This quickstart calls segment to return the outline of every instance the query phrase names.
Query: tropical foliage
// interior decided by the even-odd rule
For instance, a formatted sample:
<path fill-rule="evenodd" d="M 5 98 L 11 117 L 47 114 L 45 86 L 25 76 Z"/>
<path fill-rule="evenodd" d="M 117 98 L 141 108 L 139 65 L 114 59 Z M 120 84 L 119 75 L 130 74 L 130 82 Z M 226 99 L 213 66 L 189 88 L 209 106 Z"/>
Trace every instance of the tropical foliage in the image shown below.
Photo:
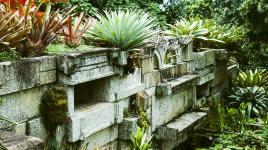
<path fill-rule="evenodd" d="M 230 105 L 237 108 L 238 107 L 242 104 L 245 104 L 247 108 L 246 114 L 248 117 L 255 116 L 259 116 L 267 113 L 268 109 L 268 98 L 267 93 L 264 88 L 256 86 L 252 87 L 242 88 L 238 87 L 229 97 L 230 101 Z"/>
<path fill-rule="evenodd" d="M 145 129 L 137 128 L 136 131 L 135 136 L 132 132 L 131 137 L 131 142 L 130 149 L 133 150 L 150 150 L 151 148 L 151 143 L 152 135 L 151 137 L 147 137 L 147 135 L 145 131 Z"/>
<path fill-rule="evenodd" d="M 73 23 L 72 17 L 68 15 L 67 24 L 63 29 L 63 33 L 65 41 L 66 44 L 72 47 L 78 47 L 81 42 L 82 38 L 83 38 L 83 34 L 88 30 L 91 25 L 93 21 L 93 19 L 94 18 L 90 17 L 87 18 L 85 23 L 83 23 L 84 19 L 84 13 L 80 13 L 80 16 L 75 18 Z"/>
<path fill-rule="evenodd" d="M 130 50 L 144 46 L 149 43 L 150 38 L 156 33 L 153 31 L 154 23 L 153 24 L 154 19 L 151 19 L 148 14 L 141 11 L 129 11 L 117 10 L 119 11 L 105 12 L 105 15 L 97 14 L 96 15 L 100 22 L 95 21 L 92 26 L 88 33 L 90 38 L 95 41 L 102 45 L 105 45 L 111 47 L 116 47 L 122 50 Z"/>
<path fill-rule="evenodd" d="M 248 87 L 252 87 L 257 86 L 267 88 L 268 86 L 268 72 L 264 69 L 255 69 L 254 71 L 252 70 L 248 70 L 244 71 L 240 70 L 238 74 L 234 79 L 233 83 L 234 83 L 236 87 L 241 87 L 245 88 Z"/>

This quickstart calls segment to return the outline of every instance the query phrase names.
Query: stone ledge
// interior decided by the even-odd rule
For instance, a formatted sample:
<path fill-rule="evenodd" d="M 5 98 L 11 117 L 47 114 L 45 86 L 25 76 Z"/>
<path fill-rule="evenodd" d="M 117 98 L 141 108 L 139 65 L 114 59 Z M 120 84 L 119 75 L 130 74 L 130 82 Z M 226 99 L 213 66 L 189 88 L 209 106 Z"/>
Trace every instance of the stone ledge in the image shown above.
<path fill-rule="evenodd" d="M 186 74 L 187 74 L 187 67 L 185 62 L 181 62 L 180 64 L 174 65 L 167 65 L 163 67 L 160 71 L 161 75 L 161 79 L 162 81 L 165 80 L 171 80 L 177 78 Z"/>
<path fill-rule="evenodd" d="M 207 117 L 207 113 L 203 112 L 191 112 L 182 115 L 176 119 L 172 121 L 164 126 L 161 126 L 156 129 L 156 137 L 160 140 L 170 141 L 168 140 L 179 142 L 184 142 L 180 140 L 185 139 L 183 138 L 183 134 L 187 134 L 193 130 L 196 130 L 198 126 L 202 124 L 202 123 Z"/>
<path fill-rule="evenodd" d="M 214 72 L 203 76 L 200 76 L 197 81 L 196 85 L 202 85 L 211 81 L 215 78 Z"/>
<path fill-rule="evenodd" d="M 45 84 L 51 83 L 56 81 L 56 59 L 55 57 L 47 56 L 42 56 L 44 57 L 28 58 L 19 60 L 21 61 L 11 62 L 1 62 L 0 65 L 0 95 L 10 94 L 11 93 L 28 89 Z"/>
<path fill-rule="evenodd" d="M 156 95 L 159 96 L 166 96 L 172 94 L 170 93 L 175 93 L 183 90 L 186 89 L 191 86 L 195 85 L 195 82 L 198 76 L 199 75 L 185 75 L 181 77 L 176 79 L 169 82 L 161 83 L 157 84 L 156 91 Z"/>
<path fill-rule="evenodd" d="M 70 117 L 71 121 L 69 125 L 70 135 L 69 140 L 70 142 L 74 142 L 78 140 L 83 140 L 87 137 L 95 133 L 112 125 L 115 123 L 115 109 L 114 104 L 110 103 L 97 103 L 97 104 L 78 110 L 75 111 L 73 116 Z"/>
<path fill-rule="evenodd" d="M 93 49 L 92 51 L 77 53 L 73 53 L 61 55 L 57 58 L 58 63 L 57 61 L 59 76 L 58 75 L 59 83 L 67 85 L 74 85 L 93 80 L 110 76 L 120 73 L 120 70 L 118 66 L 112 65 L 111 54 L 114 49 L 110 49 L 106 48 L 108 49 L 101 49 L 97 50 Z"/>
<path fill-rule="evenodd" d="M 1 130 L 0 131 L 0 139 L 1 137 L 0 143 L 5 146 L 8 150 L 29 150 L 33 149 L 38 150 L 43 150 L 43 141 L 40 139 L 33 137 L 22 135 L 18 135 L 14 133 L 9 132 Z"/>
<path fill-rule="evenodd" d="M 196 70 L 200 70 L 210 65 L 215 65 L 216 61 L 215 52 L 215 50 L 211 49 L 212 50 L 208 50 L 203 52 L 194 52 L 193 55 L 196 62 L 195 63 Z"/>

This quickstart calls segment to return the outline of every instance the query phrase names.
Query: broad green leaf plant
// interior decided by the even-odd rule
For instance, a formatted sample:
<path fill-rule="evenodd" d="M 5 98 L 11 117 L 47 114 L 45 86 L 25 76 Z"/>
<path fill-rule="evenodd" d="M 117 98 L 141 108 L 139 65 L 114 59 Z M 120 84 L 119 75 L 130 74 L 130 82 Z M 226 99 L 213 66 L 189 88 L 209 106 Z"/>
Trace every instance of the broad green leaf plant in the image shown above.
<path fill-rule="evenodd" d="M 116 10 L 118 11 L 105 12 L 105 15 L 98 14 L 100 13 L 95 14 L 98 20 L 94 22 L 92 26 L 88 32 L 88 37 L 103 46 L 114 47 L 119 48 L 123 51 L 136 49 L 145 46 L 149 43 L 151 38 L 154 36 L 157 31 L 152 30 L 155 28 L 154 18 L 150 18 L 149 14 L 142 11 L 134 10 L 130 11 L 130 10 L 125 11 L 121 10 Z"/>
<path fill-rule="evenodd" d="M 152 135 L 151 137 L 147 137 L 147 135 L 145 131 L 145 129 L 137 128 L 135 135 L 132 132 L 131 137 L 131 141 L 130 150 L 153 150 L 151 149 L 151 145 Z"/>

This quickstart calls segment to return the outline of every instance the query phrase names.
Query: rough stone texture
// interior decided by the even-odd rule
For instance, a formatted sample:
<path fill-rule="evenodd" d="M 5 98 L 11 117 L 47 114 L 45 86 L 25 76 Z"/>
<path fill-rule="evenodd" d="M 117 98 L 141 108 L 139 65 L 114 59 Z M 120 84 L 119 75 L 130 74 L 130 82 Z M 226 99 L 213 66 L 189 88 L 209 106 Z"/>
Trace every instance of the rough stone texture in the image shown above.
<path fill-rule="evenodd" d="M 154 87 L 157 83 L 161 82 L 160 72 L 158 71 L 152 71 L 154 72 L 147 73 L 142 75 L 142 81 L 144 84 L 146 89 L 149 88 Z"/>
<path fill-rule="evenodd" d="M 202 85 L 208 82 L 213 80 L 215 76 L 214 77 L 214 72 L 203 76 L 201 76 L 199 77 L 196 84 L 198 85 Z"/>
<path fill-rule="evenodd" d="M 46 130 L 44 125 L 41 119 L 42 118 L 35 118 L 33 119 L 27 122 L 29 123 L 27 123 L 28 129 L 27 134 L 31 136 L 37 137 L 44 140 L 45 139 L 47 134 L 46 135 Z"/>
<path fill-rule="evenodd" d="M 8 150 L 34 150 L 32 149 L 39 150 L 43 150 L 43 141 L 37 138 L 23 135 L 18 135 L 14 133 L 4 131 L 0 130 L 0 136 L 1 140 L 0 143 L 4 145 Z"/>
<path fill-rule="evenodd" d="M 110 49 L 103 49 L 99 50 L 93 50 L 88 52 L 82 53 L 74 53 L 63 55 L 59 57 L 58 58 L 59 83 L 70 85 L 74 85 L 85 82 L 105 77 L 110 76 L 115 74 L 119 71 L 117 67 L 116 66 L 112 66 L 108 56 L 111 51 Z"/>
<path fill-rule="evenodd" d="M 12 127 L 13 129 L 12 130 L 17 134 L 21 135 L 25 135 L 26 133 L 26 122 L 22 122 L 24 123 L 21 123 Z"/>
<path fill-rule="evenodd" d="M 0 99 L 2 99 L 2 105 L 0 105 L 0 114 L 2 114 L 6 117 L 14 121 L 18 122 L 22 122 L 26 121 L 30 118 L 38 117 L 39 113 L 39 105 L 40 105 L 43 94 L 47 89 L 49 87 L 46 85 L 42 85 L 44 86 L 41 86 L 14 93 L 9 94 L 0 96 Z M 6 124 L 2 122 L 0 124 L 0 128 L 5 128 Z"/>
<path fill-rule="evenodd" d="M 70 134 L 69 141 L 74 142 L 80 139 L 83 140 L 87 137 L 95 133 L 112 125 L 115 123 L 115 111 L 114 104 L 108 103 L 97 103 L 97 104 L 87 107 L 81 110 L 76 111 L 72 117 L 71 115 L 70 130 Z"/>
<path fill-rule="evenodd" d="M 186 63 L 182 62 L 180 64 L 174 65 L 165 65 L 163 69 L 160 70 L 162 82 L 164 80 L 171 80 L 177 78 L 186 74 L 187 74 L 187 68 Z"/>
<path fill-rule="evenodd" d="M 107 146 L 107 144 L 111 142 L 116 140 L 118 137 L 118 126 L 116 125 L 112 125 L 114 126 L 111 126 L 101 130 L 100 131 L 93 134 L 88 137 L 84 140 L 84 144 L 88 144 L 87 150 L 93 150 L 94 146 L 94 145 L 98 145 L 100 147 Z M 117 149 L 113 149 L 111 150 L 115 150 Z"/>
<path fill-rule="evenodd" d="M 210 65 L 214 65 L 216 61 L 215 56 L 215 50 L 206 50 L 208 51 L 200 52 L 195 52 L 194 51 L 193 56 L 195 60 L 195 65 L 197 70 L 200 70 Z"/>
<path fill-rule="evenodd" d="M 131 139 L 131 133 L 136 133 L 136 129 L 138 128 L 137 121 L 138 123 L 138 118 L 124 118 L 122 123 L 119 126 L 119 139 L 126 140 L 127 140 Z"/>
<path fill-rule="evenodd" d="M 145 89 L 145 87 L 143 83 L 142 82 L 142 78 L 141 71 L 140 69 L 136 69 L 136 71 L 132 74 L 127 75 L 126 77 L 114 76 L 110 78 L 106 78 L 105 81 L 106 85 L 104 86 L 103 93 L 104 94 L 103 96 L 105 101 L 112 102 L 118 100 L 123 99 L 132 95 L 136 93 Z"/>
<path fill-rule="evenodd" d="M 180 143 L 185 141 L 190 135 L 190 133 L 192 133 L 194 131 L 203 123 L 207 116 L 207 113 L 203 112 L 193 112 L 189 113 L 186 113 L 174 120 L 164 126 L 161 126 L 157 128 L 155 137 L 162 141 L 160 150 L 171 150 Z"/>
<path fill-rule="evenodd" d="M 154 66 L 154 58 L 152 56 L 148 56 L 142 59 L 142 61 L 141 70 L 142 68 L 142 74 L 149 73 L 153 71 L 154 69 L 153 64 Z"/>
<path fill-rule="evenodd" d="M 56 58 L 52 57 L 43 57 L 30 59 L 26 59 L 16 62 L 6 62 L 0 63 L 0 99 L 3 99 L 3 103 L 0 107 L 0 113 L 9 118 L 21 123 L 12 129 L 19 133 L 25 133 L 25 125 L 27 122 L 27 134 L 43 138 L 45 137 L 45 131 L 39 115 L 39 105 L 44 92 L 58 79 L 58 83 L 63 85 L 66 89 L 68 100 L 68 114 L 69 120 L 68 129 L 69 141 L 74 142 L 80 140 L 84 140 L 84 144 L 89 143 L 88 149 L 93 149 L 94 145 L 113 150 L 125 150 L 129 141 L 129 135 L 131 131 L 136 125 L 133 120 L 124 117 L 124 110 L 128 110 L 135 105 L 141 105 L 149 120 L 150 124 L 148 130 L 148 135 L 154 134 L 155 129 L 159 127 L 164 127 L 171 136 L 167 137 L 178 138 L 178 140 L 169 140 L 164 139 L 158 143 L 161 149 L 167 150 L 172 148 L 180 142 L 188 139 L 188 134 L 192 132 L 198 127 L 196 122 L 192 120 L 194 116 L 187 119 L 189 124 L 181 124 L 175 128 L 170 121 L 187 111 L 189 111 L 196 102 L 196 96 L 216 96 L 218 100 L 222 95 L 223 88 L 226 88 L 228 70 L 226 65 L 228 57 L 225 50 L 211 50 L 192 54 L 192 42 L 183 49 L 175 43 L 169 40 L 166 44 L 160 45 L 159 49 L 164 49 L 157 55 L 154 47 L 146 49 L 142 58 L 142 69 L 138 69 L 132 74 L 121 76 L 122 68 L 114 64 L 118 56 L 118 52 L 111 49 L 94 49 L 88 52 L 65 54 Z M 164 52 L 169 49 L 174 49 L 176 54 L 180 54 L 173 61 L 173 65 L 164 63 Z M 57 138 L 62 138 L 64 128 L 60 127 L 57 133 Z M 137 96 L 137 103 L 132 103 L 132 94 Z M 157 70 L 155 56 L 158 56 L 159 69 Z M 0 128 L 5 128 L 9 126 L 2 123 Z M 179 135 L 180 130 L 186 134 Z M 209 101 L 212 97 L 206 97 Z M 204 88 L 204 92 L 199 90 Z"/>
<path fill-rule="evenodd" d="M 188 110 L 193 104 L 195 100 L 194 95 L 193 97 L 194 88 L 191 88 L 186 90 L 178 92 L 178 93 L 162 97 L 153 97 L 152 106 L 152 130 L 154 131 L 157 126 L 162 125 L 166 123 L 182 113 Z"/>
<path fill-rule="evenodd" d="M 180 91 L 184 89 L 186 89 L 195 85 L 195 80 L 196 82 L 197 75 L 186 75 L 176 79 L 169 82 L 161 83 L 157 84 L 156 92 L 157 96 L 161 96 L 170 95 L 172 93 L 174 93 Z"/>
<path fill-rule="evenodd" d="M 187 72 L 191 74 L 195 72 L 195 60 L 191 60 L 193 61 L 188 61 L 186 64 L 187 68 Z"/>
<path fill-rule="evenodd" d="M 182 61 L 190 61 L 194 59 L 193 56 L 193 42 L 192 41 L 184 47 L 181 52 L 182 52 L 182 58 L 181 56 Z"/>
<path fill-rule="evenodd" d="M 0 95 L 3 95 L 27 89 L 44 84 L 46 84 L 51 83 L 56 81 L 56 65 L 55 61 L 56 61 L 54 57 L 49 57 L 45 56 L 45 57 L 30 58 L 15 62 L 1 62 L 0 65 Z"/>

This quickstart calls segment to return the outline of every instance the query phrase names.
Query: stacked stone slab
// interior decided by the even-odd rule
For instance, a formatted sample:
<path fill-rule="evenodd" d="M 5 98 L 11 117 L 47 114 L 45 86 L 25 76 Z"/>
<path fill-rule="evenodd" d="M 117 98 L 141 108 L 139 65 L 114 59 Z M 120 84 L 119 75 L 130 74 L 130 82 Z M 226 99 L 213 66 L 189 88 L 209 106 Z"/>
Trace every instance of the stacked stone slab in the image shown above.
<path fill-rule="evenodd" d="M 162 142 L 157 142 L 156 146 L 165 150 L 172 149 L 184 140 L 171 141 L 167 140 L 174 135 L 188 134 L 194 131 L 206 118 L 206 113 L 196 112 L 189 112 L 193 106 L 197 103 L 197 95 L 201 95 L 201 97 L 216 95 L 220 98 L 221 92 L 226 85 L 227 67 L 225 62 L 227 58 L 226 50 L 210 50 L 202 52 L 193 52 L 192 45 L 192 41 L 183 48 L 179 46 L 174 48 L 179 48 L 175 53 L 179 53 L 176 61 L 170 64 L 164 64 L 164 60 L 158 60 L 159 56 L 155 56 L 155 52 L 156 48 L 150 47 L 144 49 L 144 54 L 141 58 L 141 68 L 135 70 L 133 74 L 122 75 L 122 67 L 114 63 L 118 53 L 117 49 L 97 48 L 85 52 L 65 54 L 54 57 L 48 56 L 21 60 L 16 62 L 4 62 L 0 63 L 0 98 L 3 102 L 0 106 L 0 114 L 20 123 L 21 124 L 12 127 L 8 124 L 1 122 L 0 129 L 8 129 L 20 134 L 26 134 L 44 139 L 46 135 L 42 118 L 39 114 L 39 107 L 42 97 L 49 87 L 56 85 L 64 86 L 67 93 L 68 101 L 68 138 L 69 142 L 77 142 L 82 141 L 83 145 L 88 145 L 89 150 L 93 149 L 95 145 L 116 150 L 126 150 L 130 141 L 130 135 L 136 131 L 138 125 L 139 116 L 124 116 L 125 110 L 130 110 L 133 104 L 133 96 L 139 97 L 137 103 L 147 115 L 149 122 L 148 135 L 154 135 L 157 140 Z M 189 124 L 184 124 L 180 121 L 184 120 L 189 118 Z M 181 132 L 182 124 L 184 130 Z M 161 49 L 165 49 L 164 45 Z M 179 128 L 175 128 L 176 124 Z"/>

